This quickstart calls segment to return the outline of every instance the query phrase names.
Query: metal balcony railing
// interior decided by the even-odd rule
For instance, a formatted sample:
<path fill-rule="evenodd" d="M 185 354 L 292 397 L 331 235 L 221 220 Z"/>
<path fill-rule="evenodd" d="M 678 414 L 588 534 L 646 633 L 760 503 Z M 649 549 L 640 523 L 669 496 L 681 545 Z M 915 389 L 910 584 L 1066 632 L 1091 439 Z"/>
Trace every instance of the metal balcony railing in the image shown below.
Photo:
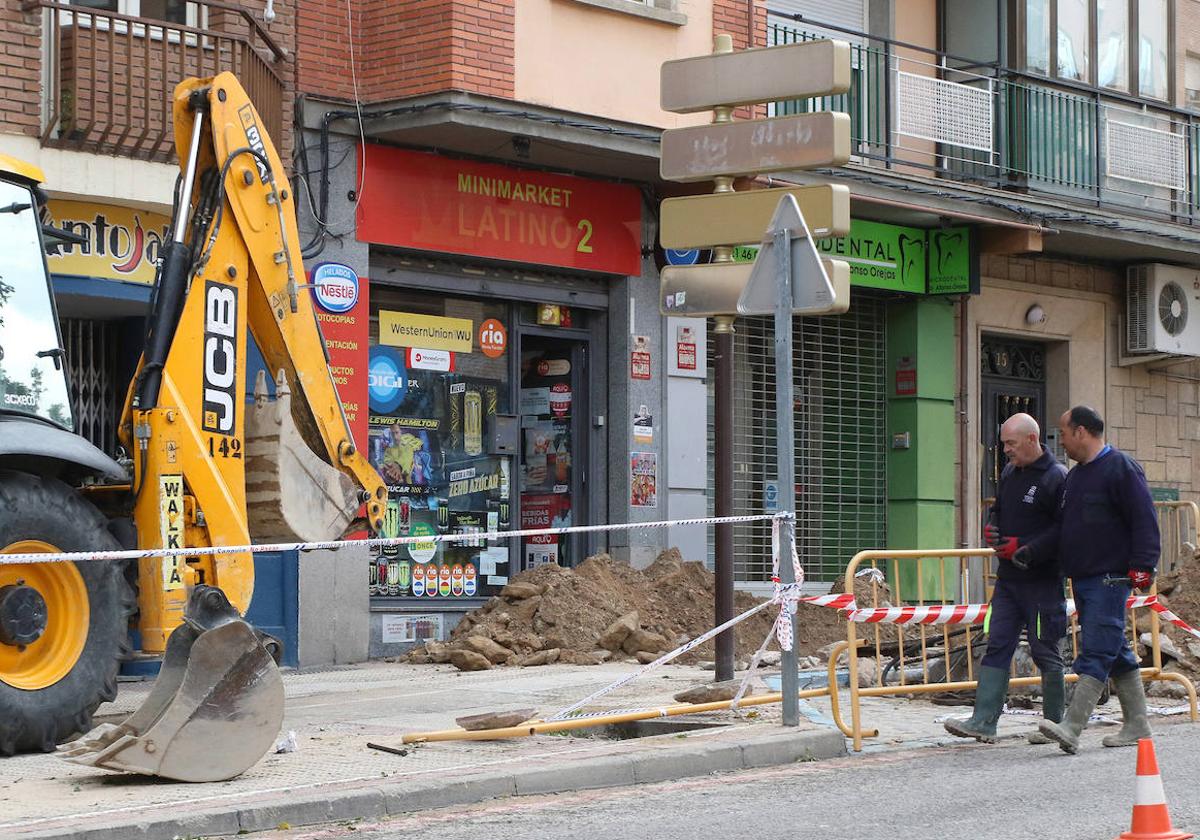
<path fill-rule="evenodd" d="M 852 86 L 846 95 L 774 104 L 774 114 L 819 110 L 837 110 L 850 114 L 854 163 L 1026 192 L 1049 193 L 1068 201 L 1169 219 L 1184 224 L 1200 224 L 1200 115 L 1103 90 L 1052 80 L 914 45 L 772 12 L 768 23 L 768 46 L 835 36 L 852 39 Z"/>
<path fill-rule="evenodd" d="M 53 0 L 26 0 L 25 11 L 42 14 L 44 77 L 42 108 L 42 143 L 46 146 L 164 161 L 173 158 L 172 100 L 175 86 L 185 78 L 210 76 L 230 70 L 240 78 L 272 137 L 281 138 L 284 86 L 274 66 L 285 54 L 245 9 L 228 3 L 203 0 L 188 3 L 195 26 L 64 4 Z"/>

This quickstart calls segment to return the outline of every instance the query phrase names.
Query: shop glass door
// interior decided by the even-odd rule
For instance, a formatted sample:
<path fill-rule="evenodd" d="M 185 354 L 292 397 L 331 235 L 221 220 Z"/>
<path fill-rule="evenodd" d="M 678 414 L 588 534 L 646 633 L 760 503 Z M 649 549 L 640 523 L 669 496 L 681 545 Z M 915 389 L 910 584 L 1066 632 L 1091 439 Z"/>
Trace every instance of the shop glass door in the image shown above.
<path fill-rule="evenodd" d="M 522 336 L 520 366 L 520 421 L 521 431 L 519 501 L 521 529 L 577 526 L 587 523 L 586 473 L 587 458 L 586 419 L 588 415 L 585 341 L 528 333 Z M 522 568 L 530 569 L 550 562 L 569 568 L 582 560 L 587 543 L 580 535 L 540 535 L 521 539 Z"/>

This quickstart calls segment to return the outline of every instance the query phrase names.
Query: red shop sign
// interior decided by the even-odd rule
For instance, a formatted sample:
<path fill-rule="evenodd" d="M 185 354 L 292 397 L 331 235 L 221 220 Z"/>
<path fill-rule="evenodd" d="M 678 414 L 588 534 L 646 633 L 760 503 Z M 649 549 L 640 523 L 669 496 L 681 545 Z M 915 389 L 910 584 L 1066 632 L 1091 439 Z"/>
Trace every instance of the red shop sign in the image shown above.
<path fill-rule="evenodd" d="M 357 447 L 363 452 L 367 451 L 368 424 L 367 419 L 368 387 L 367 376 L 370 322 L 369 313 L 369 283 L 347 266 L 335 263 L 322 263 L 308 274 L 317 317 L 328 354 L 329 367 Z"/>
<path fill-rule="evenodd" d="M 568 176 L 447 158 L 438 155 L 368 144 L 359 160 L 364 187 L 357 213 L 357 238 L 361 241 L 391 246 L 628 275 L 641 274 L 641 195 L 635 187 Z"/>

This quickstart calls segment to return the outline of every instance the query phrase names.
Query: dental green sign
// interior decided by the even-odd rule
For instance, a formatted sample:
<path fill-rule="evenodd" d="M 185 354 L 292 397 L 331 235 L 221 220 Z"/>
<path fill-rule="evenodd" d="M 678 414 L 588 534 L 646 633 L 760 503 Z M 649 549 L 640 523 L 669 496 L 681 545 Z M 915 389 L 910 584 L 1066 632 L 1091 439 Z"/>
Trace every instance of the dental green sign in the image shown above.
<path fill-rule="evenodd" d="M 850 264 L 852 285 L 915 294 L 965 294 L 978 292 L 978 270 L 972 247 L 971 229 L 964 227 L 928 230 L 854 219 L 847 237 L 816 240 L 817 251 L 823 256 L 843 260 Z M 757 253 L 757 247 L 734 248 L 734 261 L 752 261 Z"/>

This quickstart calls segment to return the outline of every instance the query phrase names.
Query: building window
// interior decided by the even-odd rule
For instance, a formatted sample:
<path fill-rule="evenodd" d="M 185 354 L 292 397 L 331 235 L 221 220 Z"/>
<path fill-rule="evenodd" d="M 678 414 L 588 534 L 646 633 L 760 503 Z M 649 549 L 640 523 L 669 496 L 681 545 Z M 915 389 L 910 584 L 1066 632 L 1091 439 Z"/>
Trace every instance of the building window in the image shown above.
<path fill-rule="evenodd" d="M 70 0 L 69 5 L 112 12 L 135 17 L 141 17 L 187 25 L 196 25 L 198 18 L 196 11 L 196 3 L 183 0 Z"/>
<path fill-rule="evenodd" d="M 1142 96 L 1166 100 L 1169 94 L 1168 79 L 1169 58 L 1168 29 L 1168 0 L 1139 0 L 1138 21 L 1138 91 Z"/>
<path fill-rule="evenodd" d="M 1060 78 L 1084 82 L 1088 81 L 1089 15 L 1088 0 L 1057 0 L 1057 74 Z"/>
<path fill-rule="evenodd" d="M 1049 41 L 1050 15 L 1049 0 L 1028 0 L 1026 8 L 1026 69 L 1035 73 L 1049 74 L 1050 64 L 1050 50 Z"/>
<path fill-rule="evenodd" d="M 1186 56 L 1185 67 L 1185 93 L 1186 99 L 1185 106 L 1192 110 L 1200 111 L 1200 55 L 1190 53 Z"/>
<path fill-rule="evenodd" d="M 1017 7 L 1023 19 L 1020 29 L 1024 41 L 1018 48 L 1019 65 L 1029 72 L 1160 100 L 1171 99 L 1172 47 L 1170 39 L 1171 0 L 1020 0 Z"/>
<path fill-rule="evenodd" d="M 1097 0 L 1097 86 L 1128 92 L 1129 88 L 1128 82 L 1129 14 L 1128 0 Z"/>

